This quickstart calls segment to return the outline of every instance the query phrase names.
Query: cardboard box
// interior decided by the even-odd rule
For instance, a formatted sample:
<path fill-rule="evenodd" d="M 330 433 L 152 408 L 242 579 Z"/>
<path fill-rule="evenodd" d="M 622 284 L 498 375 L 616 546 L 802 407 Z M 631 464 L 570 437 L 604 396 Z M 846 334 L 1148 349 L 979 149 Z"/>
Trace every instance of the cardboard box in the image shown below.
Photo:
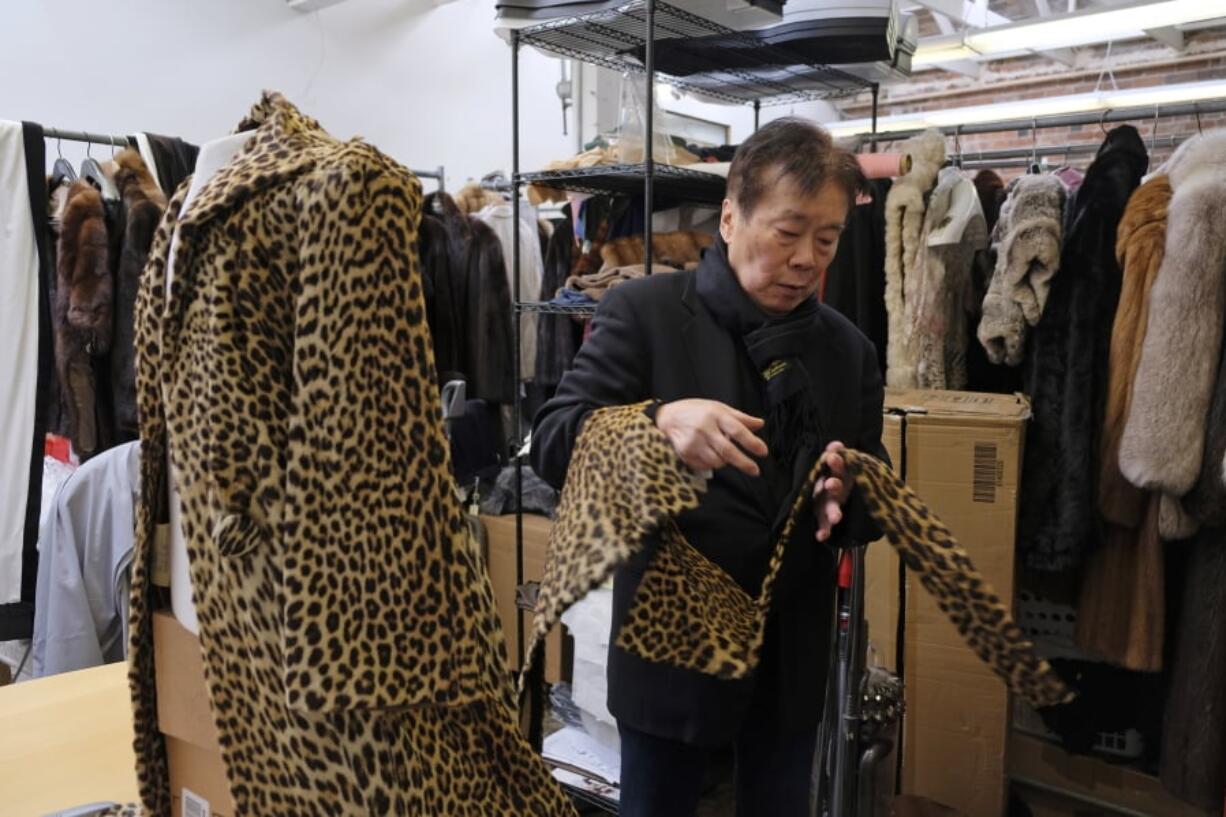
<path fill-rule="evenodd" d="M 518 636 L 516 625 L 516 551 L 515 514 L 498 516 L 480 516 L 486 532 L 488 551 L 488 565 L 499 615 L 506 640 L 508 657 L 512 668 L 518 670 L 517 654 Z M 549 536 L 553 522 L 545 516 L 526 513 L 523 517 L 523 574 L 525 582 L 542 581 Z M 570 678 L 569 667 L 564 665 L 562 626 L 556 626 L 546 639 L 545 658 L 545 676 L 547 681 L 554 683 Z M 533 614 L 528 611 L 518 611 L 523 620 L 525 637 L 530 636 Z"/>
<path fill-rule="evenodd" d="M 226 777 L 204 680 L 203 661 L 198 637 L 185 628 L 168 610 L 153 613 L 153 629 L 158 721 L 165 740 L 172 800 L 172 817 L 182 817 L 184 796 L 206 800 L 213 817 L 234 817 L 235 807 Z"/>
<path fill-rule="evenodd" d="M 866 584 L 870 640 L 883 664 L 897 670 L 900 657 L 906 692 L 903 746 L 903 792 L 933 799 L 973 817 L 995 817 L 1005 813 L 1007 784 L 1005 775 L 1009 717 L 1008 691 L 994 673 L 975 655 L 918 581 L 909 575 L 900 589 L 897 559 L 886 544 L 870 546 Z M 1005 604 L 1013 605 L 1016 520 L 1025 430 L 1030 414 L 1029 403 L 1021 396 L 952 392 L 886 390 L 887 432 L 897 423 L 901 444 L 894 465 L 907 482 L 948 526 Z M 895 638 L 901 624 L 904 644 L 900 656 Z"/>

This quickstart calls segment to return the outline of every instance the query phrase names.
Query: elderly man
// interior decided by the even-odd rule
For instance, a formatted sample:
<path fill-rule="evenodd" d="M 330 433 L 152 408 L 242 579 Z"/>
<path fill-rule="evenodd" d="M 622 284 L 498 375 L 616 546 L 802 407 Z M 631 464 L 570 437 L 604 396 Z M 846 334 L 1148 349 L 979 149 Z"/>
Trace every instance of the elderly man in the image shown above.
<path fill-rule="evenodd" d="M 720 747 L 735 747 L 737 816 L 801 817 L 808 814 L 809 787 L 829 659 L 835 573 L 833 543 L 839 540 L 870 541 L 876 534 L 846 479 L 841 452 L 843 443 L 886 458 L 881 443 L 883 388 L 874 347 L 854 326 L 815 298 L 863 179 L 854 156 L 834 146 L 824 129 L 798 119 L 782 119 L 767 124 L 740 147 L 732 163 L 716 241 L 695 271 L 659 274 L 615 288 L 604 298 L 572 369 L 536 418 L 531 461 L 539 475 L 560 488 L 585 417 L 596 408 L 653 400 L 647 411 L 687 465 L 715 472 L 700 506 L 677 520 L 686 539 L 756 597 L 764 574 L 776 527 L 809 466 L 821 455 L 831 475 L 818 485 L 813 520 L 789 542 L 768 622 L 760 666 L 750 679 L 729 681 L 640 659 L 612 646 L 609 658 L 609 710 L 617 717 L 622 744 L 621 811 L 622 817 L 686 817 L 693 814 L 711 758 Z M 613 627 L 619 628 L 654 550 L 649 546 L 615 577 Z"/>

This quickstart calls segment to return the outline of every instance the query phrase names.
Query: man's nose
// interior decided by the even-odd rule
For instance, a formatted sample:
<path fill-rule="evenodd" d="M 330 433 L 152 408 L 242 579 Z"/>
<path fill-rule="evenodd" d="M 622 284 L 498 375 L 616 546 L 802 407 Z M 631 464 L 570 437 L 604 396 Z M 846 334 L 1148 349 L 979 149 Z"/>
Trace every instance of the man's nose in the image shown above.
<path fill-rule="evenodd" d="M 797 247 L 790 260 L 790 265 L 795 268 L 808 270 L 815 266 L 816 253 L 813 241 L 798 242 Z"/>

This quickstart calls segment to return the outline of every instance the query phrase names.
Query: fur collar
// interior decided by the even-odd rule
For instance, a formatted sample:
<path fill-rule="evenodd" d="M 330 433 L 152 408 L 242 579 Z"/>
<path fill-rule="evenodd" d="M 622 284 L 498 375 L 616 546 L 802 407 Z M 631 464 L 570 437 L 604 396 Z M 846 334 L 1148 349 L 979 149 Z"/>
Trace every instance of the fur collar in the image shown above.
<path fill-rule="evenodd" d="M 922 239 L 925 211 L 925 197 L 932 189 L 945 158 L 944 139 L 938 130 L 929 130 L 903 143 L 901 150 L 912 157 L 912 169 L 892 185 L 885 205 L 886 237 L 885 273 L 886 279 L 885 295 L 889 326 L 887 344 L 887 384 L 899 388 L 915 387 L 917 383 L 918 345 L 908 341 L 908 327 L 912 322 L 912 295 L 915 290 L 917 267 L 924 262 Z"/>
<path fill-rule="evenodd" d="M 1023 358 L 1027 328 L 1038 324 L 1046 304 L 1052 281 L 1060 266 L 1063 209 L 1065 200 L 1065 187 L 1056 177 L 1048 175 L 1025 175 L 1016 180 L 1008 198 L 1002 207 L 994 235 L 998 243 L 996 265 L 982 308 L 982 316 L 977 335 L 993 364 L 1019 365 Z"/>
<path fill-rule="evenodd" d="M 1171 182 L 1174 192 L 1170 203 L 1165 252 L 1150 297 L 1150 311 L 1128 419 L 1121 443 L 1120 458 L 1121 471 L 1133 484 L 1182 497 L 1192 489 L 1201 474 L 1207 418 L 1217 374 L 1226 308 L 1226 219 L 1226 136 L 1216 134 L 1188 141 L 1171 162 Z"/>

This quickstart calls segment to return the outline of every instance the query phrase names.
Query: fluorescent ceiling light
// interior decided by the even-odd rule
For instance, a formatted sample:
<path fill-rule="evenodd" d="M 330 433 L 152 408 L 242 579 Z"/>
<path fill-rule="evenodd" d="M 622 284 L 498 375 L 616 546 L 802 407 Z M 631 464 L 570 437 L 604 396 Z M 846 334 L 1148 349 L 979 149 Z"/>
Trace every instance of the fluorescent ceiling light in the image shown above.
<path fill-rule="evenodd" d="M 1153 0 L 1124 6 L 1088 9 L 1070 14 L 967 31 L 961 34 L 930 38 L 920 42 L 912 62 L 918 67 L 959 59 L 1001 56 L 1020 52 L 1057 49 L 1147 36 L 1145 30 L 1197 23 L 1226 17 L 1226 4 L 1221 0 Z"/>
<path fill-rule="evenodd" d="M 950 127 L 1001 121 L 1023 120 L 1065 114 L 1095 111 L 1137 109 L 1215 99 L 1226 99 L 1226 79 L 1219 80 L 1113 91 L 1103 91 L 1072 95 L 1021 100 L 991 104 L 903 114 L 878 118 L 878 133 L 918 130 L 930 127 Z M 857 119 L 825 124 L 834 138 L 845 138 L 871 132 L 872 119 Z"/>

